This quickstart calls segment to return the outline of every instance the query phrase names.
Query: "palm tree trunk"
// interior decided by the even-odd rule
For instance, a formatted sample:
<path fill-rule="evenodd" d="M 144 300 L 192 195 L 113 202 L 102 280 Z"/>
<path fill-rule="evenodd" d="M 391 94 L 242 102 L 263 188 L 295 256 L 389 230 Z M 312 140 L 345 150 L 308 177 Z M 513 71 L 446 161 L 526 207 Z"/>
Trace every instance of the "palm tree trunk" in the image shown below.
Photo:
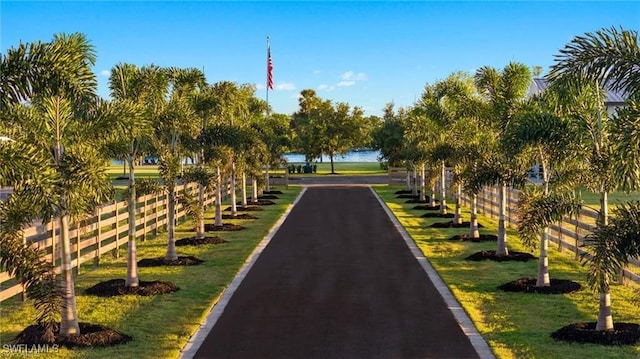
<path fill-rule="evenodd" d="M 252 200 L 253 204 L 257 204 L 258 202 L 258 185 L 257 180 L 254 176 L 252 179 Z"/>
<path fill-rule="evenodd" d="M 599 293 L 599 310 L 598 317 L 595 330 L 613 330 L 614 328 L 612 316 L 611 311 L 611 302 L 610 293 L 608 290 L 604 293 Z"/>
<path fill-rule="evenodd" d="M 128 210 L 128 238 L 127 261 L 127 272 L 125 286 L 130 287 L 136 287 L 139 285 L 139 281 L 137 269 L 136 229 L 136 189 L 134 173 L 134 158 L 130 157 L 127 161 L 129 165 L 129 187 Z"/>
<path fill-rule="evenodd" d="M 412 194 L 413 196 L 417 196 L 418 194 L 417 174 L 417 169 L 414 165 L 413 170 L 413 181 Z"/>
<path fill-rule="evenodd" d="M 76 302 L 71 256 L 71 247 L 69 233 L 69 214 L 63 214 L 60 219 L 60 224 L 62 259 L 61 267 L 62 281 L 62 306 L 60 332 L 61 335 L 71 335 L 80 333 L 76 306 Z"/>
<path fill-rule="evenodd" d="M 604 226 L 608 225 L 608 192 L 606 191 L 601 191 L 600 194 L 600 204 L 599 219 L 598 217 L 599 223 L 600 223 Z"/>
<path fill-rule="evenodd" d="M 167 260 L 173 261 L 178 259 L 175 243 L 175 192 L 175 186 L 171 185 L 168 192 L 168 223 L 167 227 L 168 233 L 168 241 L 166 257 Z"/>
<path fill-rule="evenodd" d="M 435 202 L 435 184 L 434 184 L 430 186 L 430 187 L 429 206 L 434 207 L 435 207 L 436 203 Z"/>
<path fill-rule="evenodd" d="M 230 181 L 231 183 L 231 213 L 233 217 L 237 217 L 237 210 L 236 199 L 237 201 L 236 192 L 236 175 L 235 162 L 236 161 L 232 162 L 231 177 Z"/>
<path fill-rule="evenodd" d="M 470 222 L 469 237 L 472 238 L 480 238 L 478 227 L 477 216 L 477 195 L 478 194 L 474 193 L 471 196 L 471 209 Z"/>
<path fill-rule="evenodd" d="M 506 223 L 505 218 L 506 220 L 506 190 L 507 188 L 506 183 L 502 182 L 500 183 L 499 198 L 499 210 L 498 233 L 497 245 L 496 256 L 507 256 L 508 254 L 507 244 Z"/>
<path fill-rule="evenodd" d="M 425 178 L 425 163 L 421 164 L 420 181 L 420 188 L 419 201 L 422 202 L 426 202 L 426 197 Z"/>
<path fill-rule="evenodd" d="M 216 188 L 215 211 L 215 226 L 222 226 L 222 180 L 219 165 L 216 168 Z"/>
<path fill-rule="evenodd" d="M 458 225 L 462 224 L 461 207 L 461 196 L 462 188 L 461 184 L 457 184 L 456 188 L 455 203 L 455 212 L 454 216 L 453 223 Z"/>
<path fill-rule="evenodd" d="M 538 267 L 538 272 L 536 284 L 537 287 L 550 286 L 550 279 L 548 261 L 548 246 L 549 242 L 548 238 L 549 234 L 549 227 L 544 228 L 541 236 Z"/>
<path fill-rule="evenodd" d="M 242 173 L 241 180 L 241 187 L 242 187 L 241 191 L 242 191 L 241 197 L 242 205 L 241 203 L 242 208 L 246 208 L 247 206 L 247 193 L 246 189 L 247 185 L 246 176 L 246 172 L 243 171 Z"/>
<path fill-rule="evenodd" d="M 442 214 L 446 214 L 447 212 L 446 201 L 446 185 L 445 174 L 446 170 L 444 161 L 441 161 L 441 173 L 440 194 L 440 213 Z"/>

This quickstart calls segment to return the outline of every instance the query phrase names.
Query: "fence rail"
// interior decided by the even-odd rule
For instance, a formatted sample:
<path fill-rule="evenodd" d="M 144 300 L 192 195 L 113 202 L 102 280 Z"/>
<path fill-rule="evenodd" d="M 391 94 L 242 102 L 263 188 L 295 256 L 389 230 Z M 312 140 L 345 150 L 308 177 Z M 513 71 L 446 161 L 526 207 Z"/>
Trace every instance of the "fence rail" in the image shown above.
<path fill-rule="evenodd" d="M 97 265 L 102 255 L 112 252 L 117 256 L 117 249 L 128 244 L 128 223 L 129 219 L 127 201 L 122 201 L 101 206 L 92 214 L 86 216 L 77 223 L 73 223 L 69 234 L 71 242 L 72 260 L 72 266 L 77 273 L 84 262 L 92 261 Z M 138 198 L 136 205 L 136 238 L 145 239 L 149 233 L 157 233 L 158 229 L 165 227 L 168 221 L 167 194 L 151 195 Z M 60 255 L 60 231 L 54 220 L 46 224 L 36 223 L 23 231 L 23 240 L 42 252 L 46 260 L 56 265 L 56 270 L 59 274 L 61 260 Z M 6 272 L 0 272 L 0 302 L 17 295 L 24 294 L 24 287 Z M 194 183 L 176 186 L 177 195 L 185 191 L 197 191 L 198 186 Z M 182 206 L 176 202 L 176 221 L 186 217 L 186 212 Z M 210 192 L 205 192 L 205 207 L 215 203 L 215 196 Z M 225 193 L 229 195 L 229 184 Z"/>
<path fill-rule="evenodd" d="M 549 241 L 557 245 L 558 250 L 562 252 L 569 251 L 573 252 L 577 260 L 585 251 L 582 247 L 584 243 L 584 237 L 594 229 L 596 221 L 598 217 L 598 212 L 588 208 L 583 208 L 580 213 L 577 220 L 570 218 L 565 218 L 561 221 L 550 226 L 549 231 Z M 497 187 L 486 187 L 478 194 L 477 203 L 478 213 L 483 214 L 492 218 L 497 218 L 499 214 L 499 196 Z M 508 189 L 507 210 L 505 221 L 511 226 L 516 226 L 518 222 L 516 207 L 519 197 L 520 191 L 515 189 Z M 640 260 L 636 258 L 631 260 L 631 265 L 622 271 L 620 280 L 621 282 L 630 281 L 640 284 Z M 471 202 L 469 196 L 463 195 L 462 200 L 463 205 L 469 206 Z"/>

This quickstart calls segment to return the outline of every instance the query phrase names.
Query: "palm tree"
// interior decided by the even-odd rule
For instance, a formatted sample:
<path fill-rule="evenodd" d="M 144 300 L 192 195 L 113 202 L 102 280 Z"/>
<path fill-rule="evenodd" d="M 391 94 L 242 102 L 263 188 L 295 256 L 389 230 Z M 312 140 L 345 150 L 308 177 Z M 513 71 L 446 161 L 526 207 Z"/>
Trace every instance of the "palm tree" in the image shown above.
<path fill-rule="evenodd" d="M 9 115 L 2 120 L 10 120 L 15 130 L 12 139 L 25 147 L 33 160 L 42 165 L 37 171 L 47 174 L 48 181 L 33 182 L 33 174 L 25 174 L 14 183 L 16 203 L 33 203 L 31 214 L 46 221 L 55 217 L 60 221 L 62 262 L 62 309 L 60 335 L 70 335 L 79 333 L 72 268 L 69 226 L 71 219 L 92 210 L 110 197 L 111 187 L 106 175 L 107 159 L 99 152 L 107 140 L 101 136 L 111 133 L 107 126 L 112 118 L 108 115 L 114 110 L 106 103 L 96 100 L 96 79 L 91 69 L 95 62 L 95 51 L 82 34 L 55 35 L 52 42 L 44 45 L 36 45 L 31 48 L 44 48 L 41 59 L 33 65 L 37 70 L 27 76 L 29 86 L 20 90 L 19 86 L 6 98 L 15 100 L 1 110 Z M 7 57 L 5 65 L 10 65 L 11 61 Z M 27 100 L 15 103 L 16 99 Z"/>
<path fill-rule="evenodd" d="M 139 283 L 137 268 L 136 233 L 136 201 L 138 197 L 136 191 L 135 164 L 141 155 L 149 152 L 151 145 L 151 136 L 153 131 L 152 122 L 153 111 L 158 107 L 162 99 L 162 90 L 166 85 L 166 80 L 158 67 L 152 66 L 140 68 L 131 64 L 118 64 L 112 68 L 109 84 L 113 101 L 127 114 L 117 119 L 116 125 L 118 129 L 117 139 L 111 144 L 111 152 L 114 156 L 123 158 L 128 168 L 128 214 L 129 218 L 128 225 L 127 273 L 125 285 L 131 287 L 137 287 Z"/>
<path fill-rule="evenodd" d="M 482 67 L 475 73 L 475 83 L 479 93 L 487 102 L 490 109 L 489 128 L 497 134 L 496 138 L 503 138 L 505 133 L 516 114 L 523 100 L 531 80 L 530 71 L 528 67 L 522 64 L 512 62 L 500 71 L 491 67 Z M 511 149 L 498 143 L 493 149 L 495 155 L 479 168 L 480 176 L 476 179 L 484 185 L 499 184 L 499 211 L 498 236 L 496 256 L 508 256 L 506 228 L 506 212 L 507 186 L 516 182 L 521 182 L 524 176 L 522 162 L 517 157 L 517 153 L 508 153 Z"/>
<path fill-rule="evenodd" d="M 159 172 L 168 194 L 167 209 L 168 213 L 167 218 L 168 243 L 166 259 L 173 261 L 178 259 L 175 244 L 175 215 L 176 197 L 175 188 L 182 171 L 181 162 L 185 153 L 184 138 L 193 136 L 194 133 L 198 134 L 199 122 L 193 107 L 192 97 L 197 86 L 204 87 L 205 83 L 204 75 L 200 70 L 191 69 L 168 68 L 164 70 L 171 91 L 166 96 L 167 100 L 158 108 L 154 122 L 155 130 L 153 142 L 155 149 L 159 156 Z M 166 87 L 165 94 L 170 90 Z"/>

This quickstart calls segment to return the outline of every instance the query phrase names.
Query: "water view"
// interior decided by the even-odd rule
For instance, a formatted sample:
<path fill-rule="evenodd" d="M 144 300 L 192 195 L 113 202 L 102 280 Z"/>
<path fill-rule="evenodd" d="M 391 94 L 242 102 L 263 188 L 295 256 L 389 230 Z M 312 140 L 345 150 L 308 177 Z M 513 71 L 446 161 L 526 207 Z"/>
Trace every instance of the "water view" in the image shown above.
<path fill-rule="evenodd" d="M 380 151 L 366 150 L 360 150 L 358 151 L 351 151 L 342 156 L 338 155 L 334 157 L 334 162 L 378 162 L 378 158 L 380 154 Z M 286 154 L 284 156 L 289 163 L 305 163 L 305 158 L 304 154 L 294 153 Z M 330 162 L 330 157 L 325 155 L 320 159 L 313 160 L 315 162 Z"/>

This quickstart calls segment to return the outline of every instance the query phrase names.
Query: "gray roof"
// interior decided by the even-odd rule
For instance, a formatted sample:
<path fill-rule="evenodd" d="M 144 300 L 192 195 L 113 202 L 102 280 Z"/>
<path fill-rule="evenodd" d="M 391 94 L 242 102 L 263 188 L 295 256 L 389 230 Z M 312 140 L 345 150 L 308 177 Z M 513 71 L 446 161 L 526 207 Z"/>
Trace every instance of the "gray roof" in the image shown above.
<path fill-rule="evenodd" d="M 605 102 L 606 105 L 623 105 L 626 101 L 628 99 L 628 95 L 623 91 L 614 91 L 609 88 L 609 86 L 605 86 L 606 94 L 607 96 Z M 527 93 L 527 97 L 529 97 L 542 93 L 548 86 L 547 80 L 543 78 L 535 78 L 532 82 Z"/>

